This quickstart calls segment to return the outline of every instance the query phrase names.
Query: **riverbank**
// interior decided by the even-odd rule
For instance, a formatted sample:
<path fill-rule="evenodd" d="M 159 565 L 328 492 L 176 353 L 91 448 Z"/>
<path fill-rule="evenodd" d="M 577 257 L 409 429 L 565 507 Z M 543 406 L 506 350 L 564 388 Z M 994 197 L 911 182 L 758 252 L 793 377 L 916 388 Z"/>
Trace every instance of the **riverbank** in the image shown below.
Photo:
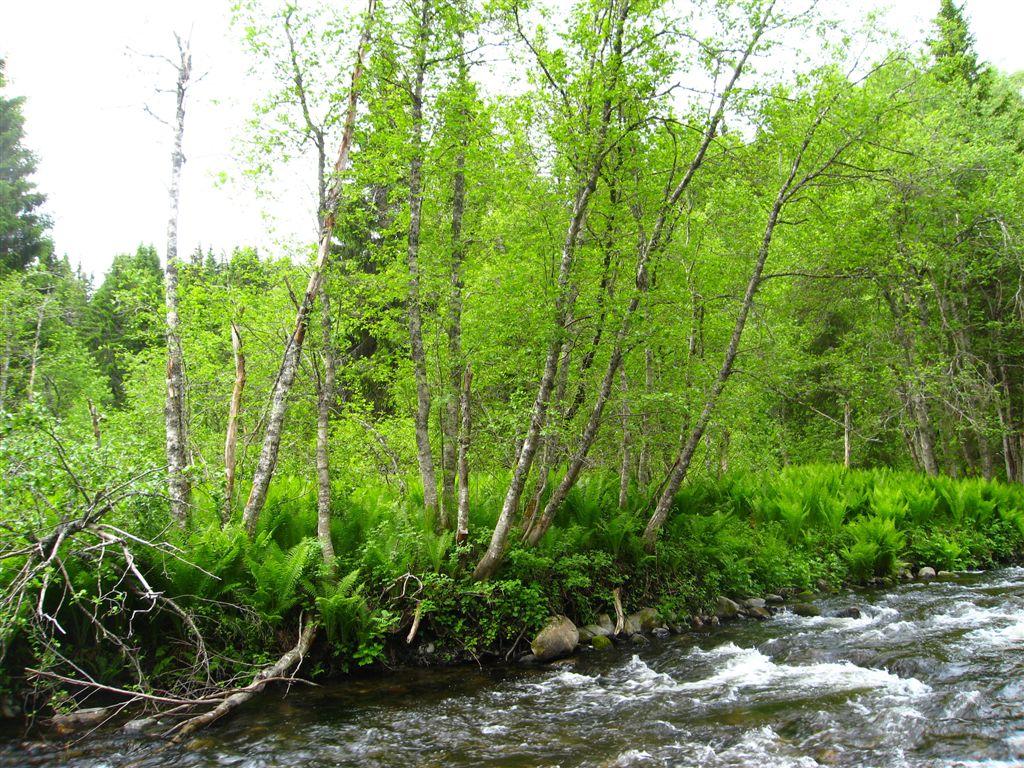
<path fill-rule="evenodd" d="M 1022 760 L 1024 648 L 1024 568 L 1009 569 L 826 595 L 815 602 L 823 615 L 805 618 L 786 611 L 767 621 L 734 621 L 635 647 L 626 643 L 609 652 L 585 652 L 548 666 L 493 665 L 405 670 L 366 675 L 270 695 L 224 726 L 179 746 L 122 732 L 99 733 L 62 752 L 40 745 L 31 752 L 0 745 L 0 762 L 44 768 L 153 768 L 171 763 L 187 768 L 244 762 L 272 765 L 347 766 L 523 766 L 556 764 L 568 767 L 675 765 L 726 768 L 742 766 L 1010 766 Z"/>
<path fill-rule="evenodd" d="M 115 700 L 88 680 L 129 692 L 150 691 L 169 697 L 199 696 L 249 684 L 254 671 L 295 645 L 299 626 L 317 622 L 320 629 L 301 666 L 301 676 L 322 682 L 361 669 L 515 660 L 553 614 L 567 616 L 578 628 L 601 624 L 601 615 L 616 616 L 613 594 L 619 593 L 625 615 L 652 608 L 666 628 L 711 623 L 724 597 L 746 611 L 743 601 L 777 596 L 800 602 L 815 593 L 855 584 L 894 584 L 903 571 L 989 568 L 1016 561 L 1024 550 L 1024 489 L 976 479 L 955 480 L 879 470 L 849 471 L 831 465 L 791 468 L 775 476 L 736 476 L 693 482 L 680 493 L 655 553 L 646 553 L 640 537 L 648 494 L 635 492 L 619 510 L 617 478 L 590 477 L 574 491 L 549 533 L 536 548 L 514 543 L 497 578 L 483 584 L 469 580 L 466 567 L 483 548 L 500 504 L 505 478 L 479 478 L 473 489 L 470 543 L 461 548 L 423 516 L 417 497 L 377 487 L 340 492 L 332 530 L 338 560 L 327 569 L 318 554 L 314 490 L 295 481 L 276 484 L 257 534 L 250 538 L 239 525 L 221 525 L 215 503 L 198 509 L 189 530 L 168 534 L 170 548 L 140 547 L 134 562 L 158 598 L 127 591 L 115 609 L 96 599 L 95 586 L 107 567 L 111 583 L 119 575 L 112 565 L 84 557 L 66 559 L 67 577 L 79 588 L 69 598 L 52 589 L 43 602 L 67 634 L 58 638 L 66 659 L 39 656 L 30 634 L 9 623 L 4 669 L 7 707 L 64 711 Z M 126 508 L 122 527 L 135 520 L 134 536 L 149 541 L 166 526 Z M 9 579 L 15 564 L 7 560 L 0 573 Z"/>

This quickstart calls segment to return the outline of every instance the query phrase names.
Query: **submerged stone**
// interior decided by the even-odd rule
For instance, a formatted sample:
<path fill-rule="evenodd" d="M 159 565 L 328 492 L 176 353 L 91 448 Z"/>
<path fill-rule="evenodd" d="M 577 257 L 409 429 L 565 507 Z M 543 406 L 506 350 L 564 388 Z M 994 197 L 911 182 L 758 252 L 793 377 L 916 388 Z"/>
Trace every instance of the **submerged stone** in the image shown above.
<path fill-rule="evenodd" d="M 803 617 L 816 617 L 821 615 L 821 609 L 814 605 L 809 603 L 796 603 L 791 606 L 791 610 L 795 615 Z"/>

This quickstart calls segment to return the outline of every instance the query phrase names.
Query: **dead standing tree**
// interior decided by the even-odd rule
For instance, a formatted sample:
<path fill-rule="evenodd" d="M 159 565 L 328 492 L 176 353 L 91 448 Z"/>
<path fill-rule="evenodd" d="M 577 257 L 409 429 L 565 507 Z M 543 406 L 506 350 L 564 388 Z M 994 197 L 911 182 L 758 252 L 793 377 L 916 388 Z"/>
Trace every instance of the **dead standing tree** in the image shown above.
<path fill-rule="evenodd" d="M 173 132 L 165 272 L 165 335 L 167 347 L 167 360 L 165 380 L 165 444 L 168 467 L 168 491 L 172 516 L 179 525 L 184 526 L 188 518 L 191 495 L 191 489 L 188 477 L 188 446 L 184 364 L 179 325 L 178 292 L 178 234 L 181 174 L 185 160 L 183 148 L 185 109 L 188 90 L 192 80 L 192 59 L 190 41 L 175 33 L 178 56 L 175 60 L 159 55 L 143 55 L 169 64 L 177 74 L 174 91 L 176 108 L 173 124 L 168 123 L 147 106 L 145 110 L 160 122 L 172 128 Z"/>

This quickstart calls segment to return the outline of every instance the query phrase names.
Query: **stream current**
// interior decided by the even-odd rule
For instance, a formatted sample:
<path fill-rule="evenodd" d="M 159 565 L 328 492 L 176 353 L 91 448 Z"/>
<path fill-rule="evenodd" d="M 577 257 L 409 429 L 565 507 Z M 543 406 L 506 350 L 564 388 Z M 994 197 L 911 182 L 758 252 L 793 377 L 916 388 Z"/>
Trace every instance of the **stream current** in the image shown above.
<path fill-rule="evenodd" d="M 26 752 L 16 740 L 0 745 L 0 765 L 90 768 L 234 766 L 240 768 L 355 766 L 474 766 L 739 766 L 812 768 L 816 766 L 1024 766 L 1024 567 L 905 585 L 890 590 L 844 594 L 819 601 L 824 616 L 803 618 L 785 612 L 766 622 L 740 621 L 701 635 L 696 633 L 602 653 L 590 652 L 554 665 L 538 668 L 501 667 L 416 670 L 352 680 L 282 697 L 272 694 L 183 747 L 168 748 L 150 737 L 95 735 L 61 751 Z M 861 618 L 830 617 L 850 605 L 860 608 Z"/>

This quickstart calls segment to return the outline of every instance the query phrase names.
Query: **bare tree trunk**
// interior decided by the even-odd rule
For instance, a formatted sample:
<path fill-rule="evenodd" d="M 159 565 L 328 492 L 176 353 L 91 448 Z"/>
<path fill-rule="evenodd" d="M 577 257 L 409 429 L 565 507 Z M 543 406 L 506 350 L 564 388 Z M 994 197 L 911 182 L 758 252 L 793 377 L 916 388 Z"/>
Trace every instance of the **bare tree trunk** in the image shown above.
<path fill-rule="evenodd" d="M 410 218 L 407 254 L 408 284 L 407 311 L 417 403 L 415 418 L 415 432 L 417 448 L 417 457 L 424 494 L 424 505 L 428 512 L 436 515 L 440 514 L 435 467 L 429 433 L 431 399 L 427 373 L 422 328 L 422 310 L 420 292 L 419 252 L 422 206 L 422 167 L 423 97 L 426 66 L 426 50 L 430 17 L 430 0 L 422 0 L 418 46 L 412 93 L 412 119 L 411 152 L 409 172 L 409 198 Z"/>
<path fill-rule="evenodd" d="M 177 67 L 176 102 L 176 117 L 169 198 L 170 214 L 168 222 L 165 279 L 166 333 L 167 353 L 165 409 L 166 454 L 168 465 L 168 488 L 172 517 L 183 527 L 189 516 L 191 489 L 187 473 L 188 466 L 187 445 L 188 440 L 185 407 L 184 361 L 179 326 L 178 303 L 178 227 L 181 171 L 184 160 L 182 149 L 185 113 L 185 103 L 192 65 L 189 43 L 176 36 L 180 57 Z"/>
<path fill-rule="evenodd" d="M 629 430 L 630 412 L 628 397 L 628 379 L 625 368 L 620 367 L 620 383 L 622 395 L 621 414 L 622 437 L 621 444 L 620 478 L 618 502 L 618 509 L 623 510 L 627 507 L 630 477 L 631 460 L 630 453 L 630 434 Z"/>
<path fill-rule="evenodd" d="M 273 390 L 263 445 L 254 475 L 251 489 L 243 514 L 243 521 L 250 534 L 255 530 L 277 462 L 288 397 L 296 375 L 311 311 L 320 290 L 324 268 L 329 257 L 336 213 L 340 201 L 342 189 L 340 176 L 347 166 L 354 129 L 359 92 L 359 83 L 362 76 L 377 0 L 368 0 L 366 20 L 358 46 L 349 95 L 344 129 L 334 169 L 333 181 L 325 202 L 317 259 L 308 284 L 297 312 L 294 330 L 286 343 L 283 358 Z"/>
<path fill-rule="evenodd" d="M 224 453 L 225 475 L 225 506 L 221 516 L 225 523 L 231 518 L 233 508 L 238 430 L 241 402 L 246 380 L 246 363 L 240 335 L 237 325 L 231 322 L 231 337 L 235 371 L 235 378 L 230 401 Z"/>
<path fill-rule="evenodd" d="M 462 544 L 467 541 L 469 534 L 469 473 L 468 454 L 471 436 L 471 423 L 470 400 L 472 373 L 471 365 L 467 362 L 463 378 L 460 399 L 461 422 L 458 440 L 458 506 L 456 544 Z"/>
<path fill-rule="evenodd" d="M 316 466 L 317 470 L 317 501 L 318 519 L 317 530 L 324 563 L 330 568 L 334 567 L 335 553 L 331 536 L 331 491 L 329 441 L 330 414 L 334 402 L 336 387 L 336 361 L 333 344 L 329 297 L 322 284 L 320 290 L 322 325 L 322 338 L 324 362 L 324 376 L 318 379 Z"/>
<path fill-rule="evenodd" d="M 818 128 L 828 113 L 823 110 L 814 120 L 792 164 L 789 175 L 781 187 L 770 212 L 752 273 L 748 281 L 744 295 L 720 369 L 707 396 L 702 410 L 675 462 L 643 534 L 645 546 L 649 551 L 653 551 L 659 532 L 667 517 L 674 498 L 688 471 L 694 455 L 732 371 L 748 316 L 761 283 L 764 269 L 769 254 L 774 232 L 783 208 L 795 193 L 833 164 L 853 141 L 843 144 L 816 170 L 804 176 L 799 183 L 794 183 L 806 152 Z"/>
<path fill-rule="evenodd" d="M 851 464 L 852 450 L 852 409 L 848 399 L 844 404 L 844 467 L 850 468 Z"/>

